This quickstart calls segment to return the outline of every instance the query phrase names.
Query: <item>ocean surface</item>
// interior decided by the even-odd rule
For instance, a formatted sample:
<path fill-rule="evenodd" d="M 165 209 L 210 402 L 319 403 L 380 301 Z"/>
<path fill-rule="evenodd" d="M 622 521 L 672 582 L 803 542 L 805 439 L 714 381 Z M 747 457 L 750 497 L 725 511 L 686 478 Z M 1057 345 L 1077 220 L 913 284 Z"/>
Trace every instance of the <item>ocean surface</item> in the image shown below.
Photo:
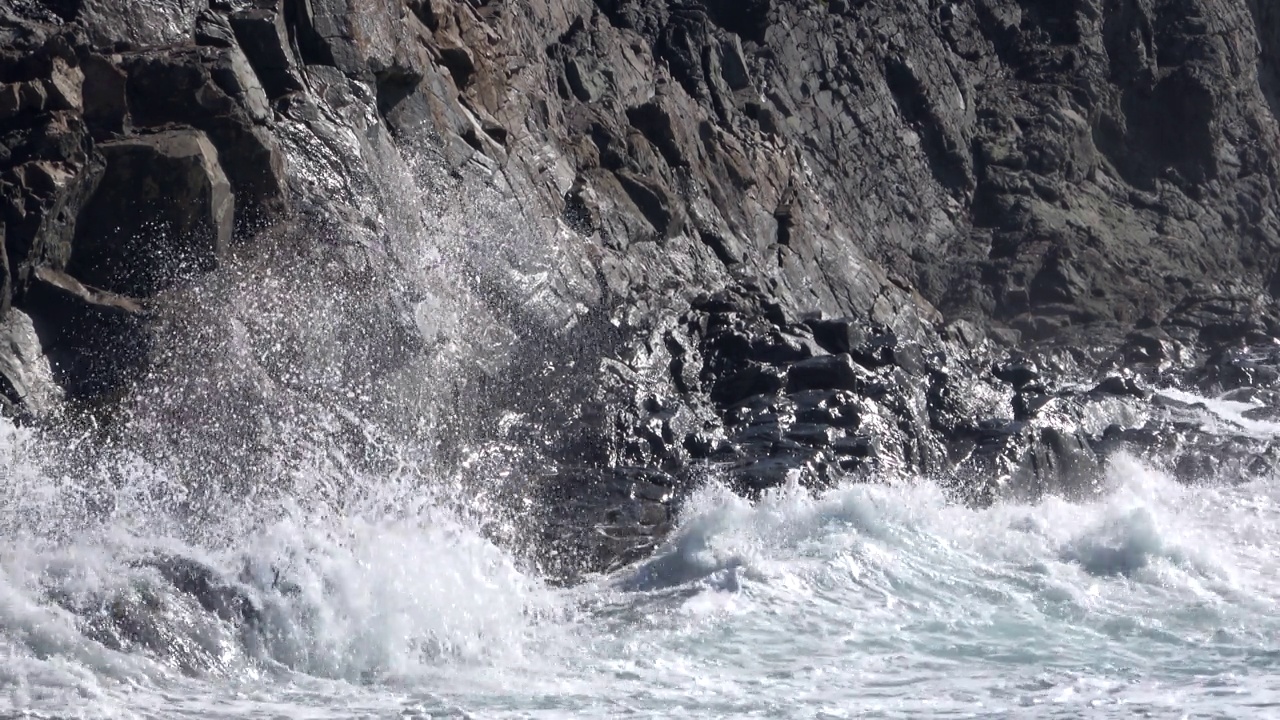
<path fill-rule="evenodd" d="M 1280 485 L 1272 481 L 1184 486 L 1133 459 L 1114 460 L 1103 497 L 1081 504 L 1058 499 L 977 509 L 952 504 L 927 480 L 841 486 L 817 494 L 789 486 L 750 504 L 708 481 L 682 509 L 679 527 L 667 545 L 642 564 L 568 588 L 553 587 L 483 525 L 487 510 L 464 491 L 369 477 L 359 497 L 321 506 L 249 497 L 210 508 L 197 528 L 154 499 L 171 480 L 141 460 L 115 458 L 110 506 L 83 485 L 92 481 L 40 460 L 36 437 L 0 422 L 0 718 L 554 718 L 763 717 L 776 718 L 1093 717 L 1280 718 Z M 1237 405 L 1212 401 L 1207 419 L 1240 431 Z M 1258 434 L 1280 430 L 1263 422 L 1246 428 Z"/>

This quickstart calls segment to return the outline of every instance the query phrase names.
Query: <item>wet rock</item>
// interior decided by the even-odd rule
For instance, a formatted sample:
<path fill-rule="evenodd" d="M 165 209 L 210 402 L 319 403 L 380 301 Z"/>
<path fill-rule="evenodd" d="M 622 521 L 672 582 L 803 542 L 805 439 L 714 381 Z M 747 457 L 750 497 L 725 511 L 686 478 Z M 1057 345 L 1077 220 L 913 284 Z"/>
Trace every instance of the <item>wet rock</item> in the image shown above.
<path fill-rule="evenodd" d="M 778 487 L 794 481 L 811 485 L 815 484 L 815 472 L 810 463 L 820 457 L 819 451 L 801 446 L 794 446 L 784 449 L 776 449 L 773 455 L 753 457 L 731 465 L 726 471 L 733 482 L 735 488 L 749 495 L 756 496 L 769 489 Z"/>
<path fill-rule="evenodd" d="M 197 44 L 225 48 L 235 47 L 237 44 L 235 35 L 227 16 L 208 10 L 199 14 L 196 20 L 194 28 L 194 38 Z"/>
<path fill-rule="evenodd" d="M 51 68 L 47 79 L 43 83 L 46 96 L 45 109 L 56 111 L 84 111 L 82 89 L 86 79 L 81 69 L 76 65 L 71 64 L 64 58 L 54 56 L 51 60 Z"/>
<path fill-rule="evenodd" d="M 878 456 L 880 451 L 879 446 L 874 437 L 867 435 L 857 435 L 837 439 L 832 445 L 832 450 L 841 460 L 841 468 L 850 469 L 845 465 L 846 460 L 851 459 L 860 461 Z"/>
<path fill-rule="evenodd" d="M 1161 326 L 1172 336 L 1186 342 L 1222 348 L 1265 344 L 1269 342 L 1274 334 L 1269 328 L 1275 325 L 1274 311 L 1260 294 L 1241 291 L 1230 291 L 1225 289 L 1215 292 L 1200 291 L 1191 293 L 1178 305 L 1171 309 Z"/>
<path fill-rule="evenodd" d="M 646 557 L 670 528 L 671 508 L 680 485 L 677 479 L 667 474 L 647 468 L 622 467 L 607 469 L 577 467 L 561 469 L 534 479 L 542 512 L 538 520 L 539 541 L 544 543 L 544 569 L 554 578 L 570 580 L 588 568 L 620 565 Z"/>
<path fill-rule="evenodd" d="M 832 444 L 841 434 L 837 428 L 827 425 L 803 423 L 797 423 L 788 428 L 784 434 L 785 438 L 803 445 L 816 448 L 830 448 Z"/>
<path fill-rule="evenodd" d="M 796 420 L 802 423 L 848 429 L 855 428 L 860 424 L 862 410 L 855 394 L 845 391 L 815 390 L 789 394 L 788 398 L 796 405 Z"/>
<path fill-rule="evenodd" d="M 153 568 L 178 591 L 191 596 L 207 611 L 226 621 L 238 624 L 253 624 L 259 622 L 262 616 L 262 604 L 249 590 L 233 580 L 225 577 L 215 569 L 191 558 L 175 555 L 157 555 L 146 559 L 145 564 Z"/>
<path fill-rule="evenodd" d="M 54 381 L 51 368 L 41 346 L 30 318 L 18 310 L 12 310 L 0 316 L 0 412 L 7 416 L 23 419 L 44 417 L 54 412 L 61 397 L 61 390 Z"/>
<path fill-rule="evenodd" d="M 537 416 L 559 439 L 546 445 L 546 465 L 650 463 L 673 471 L 700 457 L 734 462 L 755 491 L 798 474 L 809 483 L 848 473 L 965 474 L 980 496 L 1000 477 L 999 493 L 1070 491 L 1091 468 L 1078 427 L 1077 404 L 1179 415 L 1191 411 L 1122 385 L 1073 396 L 1050 389 L 1115 372 L 1150 386 L 1184 379 L 1202 392 L 1277 389 L 1279 361 L 1263 350 L 1280 329 L 1274 301 L 1280 252 L 1273 80 L 1279 55 L 1269 13 L 1217 0 L 1190 0 L 1178 6 L 988 0 L 974 13 L 923 1 L 869 2 L 565 2 L 70 0 L 44 4 L 0 0 L 0 205 L 13 303 L 30 315 L 69 386 L 81 387 L 76 351 L 110 346 L 112 331 L 142 343 L 137 304 L 82 283 L 143 293 L 160 286 L 83 259 L 73 239 L 109 233 L 82 219 L 115 144 L 190 128 L 205 135 L 234 197 L 238 228 L 252 231 L 293 202 L 324 239 L 298 249 L 346 254 L 338 264 L 377 266 L 377 254 L 423 229 L 384 196 L 446 197 L 483 209 L 477 187 L 491 187 L 521 210 L 512 233 L 459 275 L 479 288 L 475 311 L 501 335 L 597 336 L 551 359 L 603 370 L 574 375 L 572 394 L 606 393 Z M 652 487 L 634 496 L 614 470 L 596 469 L 547 492 L 572 506 L 553 546 L 598 567 L 637 555 L 662 535 Z M 540 341 L 503 343 L 477 363 L 499 377 Z M 1220 449 L 1178 425 L 1178 445 L 1148 449 L 1183 457 Z M 224 244 L 225 216 L 197 201 L 194 214 Z M 156 262 L 121 240 L 110 253 L 123 267 Z M 1244 442 L 1226 466 L 1248 472 L 1262 451 Z M 372 269 L 334 290 L 393 286 Z M 577 325 L 579 305 L 610 322 Z M 1015 421 L 974 426 L 975 420 L 1010 412 Z M 640 398 L 671 396 L 682 414 Z M 112 317 L 120 326 L 70 332 Z M 185 264 L 204 269 L 217 249 Z M 1013 355 L 992 367 L 993 346 Z"/>
<path fill-rule="evenodd" d="M 786 389 L 791 393 L 808 390 L 847 390 L 856 392 L 865 390 L 871 379 L 866 370 L 856 365 L 849 353 L 811 358 L 794 364 L 787 369 L 786 378 Z"/>
<path fill-rule="evenodd" d="M 99 144 L 98 148 L 107 162 L 102 181 L 80 214 L 67 272 L 86 283 L 124 295 L 147 298 L 166 287 L 183 274 L 213 270 L 229 244 L 234 223 L 234 197 L 214 147 L 203 133 L 193 130 L 172 130 Z"/>
<path fill-rule="evenodd" d="M 159 128 L 182 124 L 204 132 L 217 151 L 219 160 L 235 194 L 238 225 L 253 227 L 263 218 L 283 210 L 285 196 L 284 159 L 279 142 L 267 128 L 258 125 L 253 116 L 263 112 L 265 105 L 262 94 L 246 64 L 238 62 L 236 50 L 201 47 L 165 53 L 150 51 L 126 56 L 121 63 L 128 75 L 127 98 L 130 118 L 135 126 Z"/>
<path fill-rule="evenodd" d="M 1150 454 L 1156 450 L 1162 441 L 1161 430 L 1150 422 L 1142 427 L 1127 427 L 1116 424 L 1108 425 L 1100 436 L 1091 444 L 1095 452 L 1101 458 L 1110 457 L 1120 452 L 1127 452 L 1139 457 Z"/>
<path fill-rule="evenodd" d="M 228 21 L 234 31 L 236 39 L 251 63 L 269 96 L 275 98 L 294 92 L 302 90 L 304 86 L 290 44 L 284 19 L 283 3 L 273 3 L 269 5 L 232 12 Z"/>
<path fill-rule="evenodd" d="M 835 320 L 813 320 L 806 322 L 813 331 L 815 340 L 826 350 L 834 354 L 847 353 L 858 363 L 869 368 L 883 367 L 894 363 L 894 352 L 898 345 L 896 334 L 889 328 L 878 324 L 868 324 L 852 318 L 843 318 Z"/>
<path fill-rule="evenodd" d="M 748 341 L 750 357 L 760 362 L 777 365 L 782 365 L 803 360 L 821 354 L 821 350 L 809 339 L 779 332 L 774 332 L 767 336 L 753 338 Z"/>
<path fill-rule="evenodd" d="M 1034 419 L 1039 413 L 1052 405 L 1059 398 L 1034 388 L 1034 390 L 1018 393 L 1013 400 L 1014 419 L 1018 421 L 1028 421 Z"/>
<path fill-rule="evenodd" d="M 1248 419 L 1275 423 L 1280 421 L 1280 407 L 1272 406 L 1261 406 L 1263 407 L 1252 408 L 1242 412 L 1242 416 Z"/>
<path fill-rule="evenodd" d="M 1209 358 L 1194 373 L 1195 382 L 1205 393 L 1214 394 L 1245 388 L 1280 390 L 1280 353 L 1273 348 L 1237 348 L 1220 351 Z"/>
<path fill-rule="evenodd" d="M 1038 427 L 1026 422 L 995 419 L 982 422 L 973 429 L 975 446 L 970 457 L 960 465 L 955 487 L 969 502 L 989 503 L 999 499 L 1036 500 L 1047 494 L 1086 495 L 1097 491 L 1101 472 L 1101 463 L 1087 436 L 1077 432 L 1067 432 L 1051 427 Z"/>
<path fill-rule="evenodd" d="M 6 226 L 0 221 L 0 322 L 6 318 L 11 308 L 12 290 L 12 281 L 9 257 L 5 242 Z"/>
<path fill-rule="evenodd" d="M 1280 461 L 1280 449 L 1275 442 L 1247 436 L 1228 437 L 1216 436 L 1191 427 L 1162 439 L 1158 452 L 1150 457 L 1150 462 L 1158 467 L 1163 467 L 1181 482 L 1189 484 L 1233 482 L 1239 483 L 1274 479 L 1276 463 Z"/>
<path fill-rule="evenodd" d="M 85 121 L 97 139 L 106 139 L 114 135 L 123 135 L 130 127 L 126 94 L 126 73 L 107 57 L 95 54 L 87 56 L 81 67 L 84 77 L 82 97 Z"/>
<path fill-rule="evenodd" d="M 1175 340 L 1166 332 L 1158 328 L 1150 328 L 1133 331 L 1126 337 L 1121 349 L 1122 361 L 1125 366 L 1148 364 L 1158 364 L 1174 361 L 1179 356 Z"/>
<path fill-rule="evenodd" d="M 993 367 L 993 374 L 999 379 L 1013 386 L 1014 390 L 1021 390 L 1029 385 L 1039 382 L 1041 377 L 1039 368 L 1033 361 L 1023 358 L 1007 360 Z"/>
<path fill-rule="evenodd" d="M 9 163 L 0 173 L 0 189 L 4 197 L 0 205 L 0 223 L 5 224 L 5 246 L 14 294 L 24 294 L 33 267 L 44 264 L 62 268 L 69 255 L 77 211 L 97 187 L 103 168 L 101 158 L 93 148 L 87 127 L 73 111 L 59 111 L 43 117 L 43 123 L 35 127 L 25 127 L 7 135 L 5 147 Z"/>
<path fill-rule="evenodd" d="M 740 446 L 753 444 L 770 449 L 782 441 L 786 425 L 790 425 L 789 418 L 784 418 L 778 414 L 770 412 L 762 414 L 740 428 L 732 436 L 733 441 Z"/>
<path fill-rule="evenodd" d="M 772 394 L 782 390 L 787 381 L 783 374 L 773 367 L 749 362 L 741 369 L 723 378 L 718 378 L 713 387 L 711 396 L 714 401 L 726 405 L 736 404 L 747 398 Z"/>
<path fill-rule="evenodd" d="M 26 306 L 31 315 L 34 327 L 51 365 L 55 381 L 74 398 L 101 399 L 117 392 L 145 366 L 150 357 L 152 345 L 147 312 L 139 301 L 87 287 L 64 273 L 47 268 L 37 268 L 26 297 Z"/>
<path fill-rule="evenodd" d="M 401 12 L 400 3 L 390 0 L 373 0 L 366 2 L 355 0 L 311 0 L 296 6 L 298 38 L 305 62 L 332 65 L 348 75 L 360 79 L 371 79 L 376 75 L 390 71 L 421 75 L 418 69 L 427 64 L 424 50 L 415 38 L 426 29 L 413 14 Z"/>
<path fill-rule="evenodd" d="M 1112 375 L 1103 380 L 1091 390 L 1089 394 L 1100 395 L 1124 396 L 1145 399 L 1152 393 L 1146 388 L 1134 377 Z"/>
<path fill-rule="evenodd" d="M 1223 394 L 1221 399 L 1226 401 L 1261 404 L 1272 406 L 1280 406 L 1280 391 L 1262 388 L 1245 387 L 1236 389 Z"/>
<path fill-rule="evenodd" d="M 204 4 L 197 0 L 69 0 L 60 4 L 64 15 L 79 22 L 87 31 L 90 42 L 99 47 L 111 47 L 121 45 L 136 47 L 173 44 L 187 40 L 191 35 L 197 15 Z"/>
<path fill-rule="evenodd" d="M 271 117 L 271 110 L 267 96 L 247 59 L 238 47 L 232 46 L 219 55 L 209 66 L 210 77 L 223 91 L 248 112 L 250 118 L 257 124 L 265 124 Z"/>

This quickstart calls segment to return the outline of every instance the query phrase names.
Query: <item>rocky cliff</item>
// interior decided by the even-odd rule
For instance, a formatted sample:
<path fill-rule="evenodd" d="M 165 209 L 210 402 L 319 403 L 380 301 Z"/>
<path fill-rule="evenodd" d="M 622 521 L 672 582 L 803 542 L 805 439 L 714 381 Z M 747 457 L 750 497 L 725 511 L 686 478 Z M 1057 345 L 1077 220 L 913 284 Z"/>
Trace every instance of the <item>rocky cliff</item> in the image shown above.
<path fill-rule="evenodd" d="M 0 234 L 3 244 L 0 404 L 27 423 L 65 425 L 69 415 L 145 417 L 177 447 L 202 447 L 201 472 L 263 483 L 281 464 L 253 461 L 273 419 L 336 396 L 359 397 L 397 432 L 431 416 L 436 455 L 464 462 L 463 436 L 521 450 L 520 474 L 555 570 L 628 560 L 663 535 L 683 488 L 712 471 L 751 493 L 782 482 L 925 475 L 948 483 L 965 500 L 1089 489 L 1104 456 L 1121 448 L 1148 453 L 1194 478 L 1207 462 L 1266 465 L 1274 449 L 1246 440 L 1213 451 L 1170 403 L 1149 403 L 1150 384 L 1265 392 L 1274 386 L 1279 193 L 1280 11 L 1248 0 L 0 0 Z"/>

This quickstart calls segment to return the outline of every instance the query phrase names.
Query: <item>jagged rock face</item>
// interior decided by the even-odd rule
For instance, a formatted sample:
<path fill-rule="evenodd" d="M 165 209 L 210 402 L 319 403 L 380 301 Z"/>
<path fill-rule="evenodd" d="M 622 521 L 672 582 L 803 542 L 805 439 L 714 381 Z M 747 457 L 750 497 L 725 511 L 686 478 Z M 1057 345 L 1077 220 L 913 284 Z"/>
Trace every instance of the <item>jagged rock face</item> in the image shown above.
<path fill-rule="evenodd" d="M 190 29 L 199 11 L 206 4 L 201 0 L 54 0 L 44 4 L 64 20 L 75 22 L 85 29 L 89 42 L 98 47 L 166 45 L 187 42 L 190 38 Z"/>
<path fill-rule="evenodd" d="M 1267 358 L 1237 350 L 1277 338 L 1277 176 L 1280 13 L 1257 0 L 827 0 L 479 0 L 242 0 L 129 2 L 0 0 L 0 222 L 7 266 L 1 300 L 31 317 L 58 380 L 72 396 L 109 397 L 151 360 L 152 298 L 190 271 L 212 269 L 236 239 L 253 248 L 263 228 L 295 227 L 290 240 L 322 234 L 339 282 L 390 288 L 389 273 L 418 261 L 393 239 L 426 231 L 433 220 L 388 198 L 408 191 L 483 206 L 497 196 L 508 235 L 478 243 L 462 277 L 435 278 L 483 320 L 461 345 L 511 349 L 482 353 L 488 406 L 522 412 L 542 454 L 548 535 L 571 538 L 594 563 L 627 556 L 662 534 L 682 485 L 710 466 L 750 493 L 796 477 L 810 483 L 907 473 L 941 477 L 967 499 L 1087 491 L 1106 453 L 1150 443 L 1130 428 L 1091 427 L 1089 408 L 1147 401 L 1145 386 L 1185 379 L 1205 388 L 1273 390 Z M 413 347 L 443 340 L 418 306 Z M 1082 395 L 1059 380 L 1106 381 Z M 608 528 L 606 533 L 563 533 L 564 525 Z M 542 382 L 555 394 L 524 392 Z"/>
<path fill-rule="evenodd" d="M 106 163 L 102 181 L 76 221 L 77 234 L 69 251 L 68 272 L 86 283 L 132 297 L 149 297 L 183 274 L 212 271 L 230 243 L 234 224 L 234 198 L 215 149 L 204 134 L 190 129 L 162 132 L 98 144 Z"/>
<path fill-rule="evenodd" d="M 30 310 L 41 345 L 52 366 L 54 378 L 66 394 L 74 398 L 96 398 L 116 396 L 148 363 L 152 341 L 148 328 L 146 308 L 136 300 L 86 286 L 67 274 L 47 267 L 40 267 L 34 271 L 23 302 Z"/>
<path fill-rule="evenodd" d="M 0 321 L 0 406 L 8 416 L 23 418 L 45 415 L 54 412 L 56 403 L 60 400 L 61 391 L 55 381 L 30 318 L 17 310 L 6 313 L 4 320 Z"/>

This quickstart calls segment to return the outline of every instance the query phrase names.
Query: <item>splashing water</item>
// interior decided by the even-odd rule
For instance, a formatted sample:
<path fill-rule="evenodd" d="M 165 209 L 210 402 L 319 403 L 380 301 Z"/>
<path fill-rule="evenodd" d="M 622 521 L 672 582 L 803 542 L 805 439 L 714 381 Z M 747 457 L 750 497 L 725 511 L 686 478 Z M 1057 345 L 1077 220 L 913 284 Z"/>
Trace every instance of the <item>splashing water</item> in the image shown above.
<path fill-rule="evenodd" d="M 1270 680 L 1280 664 L 1280 588 L 1270 544 L 1280 528 L 1280 492 L 1272 483 L 1186 487 L 1123 457 L 1112 464 L 1105 498 L 1080 505 L 1057 499 L 976 510 L 948 503 L 929 482 L 843 486 L 816 495 L 793 486 L 775 490 L 753 504 L 712 483 L 692 496 L 669 543 L 645 563 L 571 589 L 550 589 L 508 552 L 487 540 L 476 518 L 417 486 L 382 485 L 381 493 L 326 508 L 243 506 L 210 522 L 226 531 L 192 536 L 174 519 L 138 500 L 138 489 L 162 482 L 141 463 L 111 512 L 92 523 L 79 516 L 73 481 L 48 476 L 31 451 L 34 436 L 0 423 L 5 498 L 0 566 L 0 716 L 73 717 L 571 717 L 768 716 L 773 717 L 1078 716 L 1262 716 L 1280 707 L 1280 694 Z"/>

